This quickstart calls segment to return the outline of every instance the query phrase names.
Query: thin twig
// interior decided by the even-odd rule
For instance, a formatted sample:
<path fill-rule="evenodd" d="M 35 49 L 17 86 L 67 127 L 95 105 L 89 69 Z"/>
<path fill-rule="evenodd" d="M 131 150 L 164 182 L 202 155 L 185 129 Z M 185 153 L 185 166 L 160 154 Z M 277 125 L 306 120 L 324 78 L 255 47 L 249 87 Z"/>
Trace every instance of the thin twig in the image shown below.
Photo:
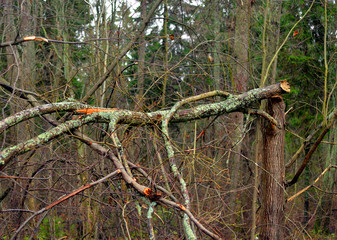
<path fill-rule="evenodd" d="M 31 216 L 25 220 L 15 232 L 11 239 L 12 240 L 16 239 L 17 236 L 26 225 L 35 217 L 49 210 L 57 205 L 74 196 L 85 190 L 102 182 L 120 173 L 122 171 L 118 170 L 115 170 L 115 171 L 96 181 L 82 187 L 74 191 L 73 192 L 62 197 L 60 199 L 45 207 L 36 212 Z"/>
<path fill-rule="evenodd" d="M 298 179 L 307 165 L 311 158 L 311 157 L 323 139 L 326 134 L 330 129 L 333 125 L 337 117 L 337 108 L 333 113 L 333 115 L 330 120 L 316 140 L 316 141 L 312 146 L 305 157 L 301 165 L 294 176 L 292 180 L 286 183 L 285 186 L 288 187 L 296 183 Z"/>
<path fill-rule="evenodd" d="M 306 187 L 301 190 L 292 196 L 287 199 L 287 202 L 289 202 L 293 200 L 300 195 L 312 187 L 314 187 L 314 183 L 315 185 L 325 173 L 331 169 L 329 168 L 337 168 L 337 166 L 331 165 L 329 165 L 316 179 L 313 183 Z"/>

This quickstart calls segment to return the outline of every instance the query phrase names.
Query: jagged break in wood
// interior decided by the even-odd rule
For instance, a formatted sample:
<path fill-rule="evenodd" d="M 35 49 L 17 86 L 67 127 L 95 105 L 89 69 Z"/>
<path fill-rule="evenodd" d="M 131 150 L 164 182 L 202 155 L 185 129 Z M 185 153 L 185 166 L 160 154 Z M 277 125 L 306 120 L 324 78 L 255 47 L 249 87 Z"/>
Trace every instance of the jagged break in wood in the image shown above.
<path fill-rule="evenodd" d="M 289 93 L 290 91 L 290 84 L 286 81 L 288 80 L 284 80 L 280 82 L 280 86 L 284 91 Z"/>

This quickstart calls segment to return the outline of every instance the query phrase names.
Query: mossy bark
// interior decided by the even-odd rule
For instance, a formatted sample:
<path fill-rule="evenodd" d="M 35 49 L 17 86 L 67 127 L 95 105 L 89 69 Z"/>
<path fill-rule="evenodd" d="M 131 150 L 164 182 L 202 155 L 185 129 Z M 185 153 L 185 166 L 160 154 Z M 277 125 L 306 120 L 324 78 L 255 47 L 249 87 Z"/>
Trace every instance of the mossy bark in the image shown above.
<path fill-rule="evenodd" d="M 153 113 L 146 113 L 115 109 L 114 111 L 108 112 L 97 112 L 75 120 L 71 120 L 59 125 L 56 127 L 43 133 L 36 137 L 7 148 L 0 153 L 0 169 L 13 155 L 21 154 L 30 150 L 41 144 L 44 144 L 61 135 L 67 133 L 76 128 L 88 123 L 97 121 L 109 123 L 111 120 L 111 115 L 118 116 L 119 121 L 115 124 L 124 124 L 135 125 L 146 124 L 151 125 L 156 124 L 163 120 L 163 117 L 168 115 L 170 110 L 151 112 Z M 172 116 L 171 122 L 184 122 L 219 115 L 236 111 L 245 111 L 253 104 L 263 99 L 269 98 L 278 94 L 289 92 L 288 85 L 286 82 L 280 82 L 264 88 L 254 89 L 248 92 L 235 96 L 230 96 L 224 101 L 216 103 L 201 105 L 196 107 L 178 111 Z M 0 131 L 17 124 L 22 121 L 33 117 L 38 116 L 55 111 L 73 111 L 87 105 L 68 102 L 46 105 L 39 107 L 26 110 L 16 114 L 13 116 L 0 121 Z"/>

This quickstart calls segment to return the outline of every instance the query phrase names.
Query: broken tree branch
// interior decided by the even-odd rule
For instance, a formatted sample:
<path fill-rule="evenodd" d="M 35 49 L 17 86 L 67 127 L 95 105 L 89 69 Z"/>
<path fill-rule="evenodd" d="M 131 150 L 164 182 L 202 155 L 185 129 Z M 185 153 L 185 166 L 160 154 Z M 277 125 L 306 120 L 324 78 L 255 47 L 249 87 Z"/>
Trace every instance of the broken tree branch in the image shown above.
<path fill-rule="evenodd" d="M 32 139 L 14 146 L 9 147 L 3 150 L 0 154 L 0 167 L 6 162 L 15 154 L 21 154 L 38 146 L 38 145 L 46 143 L 54 138 L 59 136 L 64 133 L 88 123 L 97 121 L 110 123 L 112 115 L 119 118 L 115 124 L 124 124 L 135 125 L 148 124 L 152 125 L 161 122 L 170 112 L 170 110 L 163 110 L 150 113 L 145 113 L 119 109 L 114 109 L 114 111 L 106 111 L 102 110 L 83 117 L 79 119 L 68 121 Z M 171 122 L 182 122 L 209 117 L 242 110 L 261 100 L 283 93 L 290 92 L 289 84 L 285 81 L 262 88 L 254 89 L 239 95 L 230 97 L 224 101 L 216 103 L 201 105 L 191 108 L 178 111 L 172 116 Z M 0 132 L 25 120 L 37 116 L 58 111 L 75 111 L 82 107 L 89 109 L 88 105 L 72 102 L 64 102 L 62 103 L 49 104 L 25 110 L 0 121 Z M 100 108 L 90 107 L 94 109 L 102 109 Z"/>
<path fill-rule="evenodd" d="M 313 145 L 312 145 L 310 149 L 306 155 L 301 165 L 298 169 L 292 180 L 287 182 L 285 185 L 287 187 L 291 186 L 297 182 L 300 176 L 305 168 L 309 162 L 311 158 L 311 157 L 323 139 L 326 134 L 330 129 L 333 125 L 337 116 L 337 108 L 333 113 L 333 115 L 330 120 L 321 132 L 320 134 Z"/>
<path fill-rule="evenodd" d="M 329 165 L 316 179 L 313 183 L 306 187 L 301 190 L 292 196 L 287 199 L 287 202 L 289 202 L 293 200 L 300 195 L 312 187 L 314 187 L 314 183 L 315 184 L 319 181 L 321 177 L 325 175 L 325 173 L 331 169 L 332 168 L 337 168 L 337 166 L 333 165 Z"/>

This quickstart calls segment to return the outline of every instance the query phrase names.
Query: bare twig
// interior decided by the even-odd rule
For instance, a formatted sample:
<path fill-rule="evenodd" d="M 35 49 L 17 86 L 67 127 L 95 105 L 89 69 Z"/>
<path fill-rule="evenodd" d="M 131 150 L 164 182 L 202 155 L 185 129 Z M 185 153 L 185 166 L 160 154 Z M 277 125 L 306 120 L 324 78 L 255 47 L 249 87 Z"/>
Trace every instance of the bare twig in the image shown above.
<path fill-rule="evenodd" d="M 73 192 L 62 197 L 60 199 L 45 207 L 36 212 L 31 216 L 25 220 L 15 232 L 11 238 L 11 240 L 14 240 L 24 227 L 35 217 L 49 210 L 55 206 L 72 197 L 89 188 L 103 182 L 104 181 L 120 173 L 122 171 L 118 170 L 115 170 L 115 171 L 96 181 L 82 187 L 74 191 Z"/>
<path fill-rule="evenodd" d="M 316 179 L 313 183 L 306 187 L 301 190 L 292 196 L 287 199 L 287 202 L 289 202 L 293 200 L 300 195 L 312 187 L 314 187 L 314 183 L 315 185 L 325 173 L 331 169 L 329 168 L 337 168 L 337 166 L 333 165 L 329 165 Z"/>
<path fill-rule="evenodd" d="M 301 153 L 305 148 L 306 147 L 310 144 L 312 139 L 321 128 L 322 130 L 323 124 L 323 122 L 322 122 L 310 133 L 304 141 L 301 146 L 292 157 L 290 161 L 285 165 L 286 169 L 291 167 L 293 164 L 298 158 Z M 337 115 L 337 109 L 336 109 L 328 116 L 328 120 L 326 121 L 330 122 L 332 120 L 336 119 Z"/>
<path fill-rule="evenodd" d="M 337 108 L 333 113 L 333 114 L 331 118 L 314 143 L 306 155 L 301 165 L 294 176 L 292 180 L 286 183 L 285 186 L 288 187 L 296 183 L 298 179 L 307 165 L 311 158 L 311 157 L 323 139 L 326 134 L 330 129 L 333 125 L 337 116 Z"/>

